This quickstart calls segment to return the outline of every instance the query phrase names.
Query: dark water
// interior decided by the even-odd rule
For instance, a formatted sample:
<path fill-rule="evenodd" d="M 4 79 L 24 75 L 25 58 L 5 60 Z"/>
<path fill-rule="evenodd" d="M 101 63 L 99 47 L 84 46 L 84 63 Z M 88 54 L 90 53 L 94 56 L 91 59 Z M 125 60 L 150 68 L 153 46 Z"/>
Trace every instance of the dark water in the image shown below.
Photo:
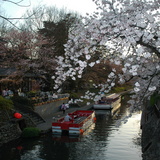
<path fill-rule="evenodd" d="M 141 147 L 140 141 L 141 131 L 139 127 L 140 119 L 140 113 L 134 113 L 131 117 L 127 119 L 123 118 L 129 114 L 127 107 L 122 105 L 119 111 L 113 114 L 109 111 L 102 110 L 96 111 L 96 116 L 97 120 L 96 123 L 91 126 L 82 136 L 78 137 L 53 137 L 51 133 L 49 133 L 41 137 L 42 138 L 23 140 L 18 140 L 14 143 L 3 146 L 0 151 L 0 159 L 3 160 L 142 160 L 142 156 Z"/>

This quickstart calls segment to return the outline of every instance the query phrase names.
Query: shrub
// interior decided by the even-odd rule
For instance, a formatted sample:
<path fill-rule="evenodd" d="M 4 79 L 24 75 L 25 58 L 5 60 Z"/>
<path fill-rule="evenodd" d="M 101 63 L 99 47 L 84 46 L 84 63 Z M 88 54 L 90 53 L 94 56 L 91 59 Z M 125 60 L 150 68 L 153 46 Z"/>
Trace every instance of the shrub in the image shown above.
<path fill-rule="evenodd" d="M 113 92 L 117 92 L 115 93 L 121 92 L 127 90 L 126 87 L 115 87 L 113 90 Z"/>
<path fill-rule="evenodd" d="M 0 109 L 7 110 L 9 110 L 13 108 L 13 102 L 9 99 L 3 98 L 1 95 L 0 98 Z"/>
<path fill-rule="evenodd" d="M 35 97 L 37 93 L 37 91 L 31 91 L 27 92 L 28 97 Z"/>
<path fill-rule="evenodd" d="M 160 95 L 158 93 L 154 93 L 150 98 L 150 104 L 151 106 L 155 105 L 160 98 Z"/>
<path fill-rule="evenodd" d="M 9 120 L 12 115 L 13 103 L 10 99 L 2 98 L 4 97 L 0 96 L 0 122 L 4 122 Z"/>
<path fill-rule="evenodd" d="M 79 98 L 79 96 L 75 93 L 71 92 L 70 94 L 70 98 L 75 99 Z"/>
<path fill-rule="evenodd" d="M 31 101 L 27 98 L 20 96 L 13 96 L 11 99 L 13 102 L 15 106 L 25 106 L 23 107 L 27 106 L 28 108 L 32 108 L 33 110 L 33 105 Z"/>
<path fill-rule="evenodd" d="M 28 127 L 24 129 L 22 133 L 22 137 L 25 138 L 29 138 L 38 137 L 40 134 L 40 130 L 37 128 L 32 127 Z"/>

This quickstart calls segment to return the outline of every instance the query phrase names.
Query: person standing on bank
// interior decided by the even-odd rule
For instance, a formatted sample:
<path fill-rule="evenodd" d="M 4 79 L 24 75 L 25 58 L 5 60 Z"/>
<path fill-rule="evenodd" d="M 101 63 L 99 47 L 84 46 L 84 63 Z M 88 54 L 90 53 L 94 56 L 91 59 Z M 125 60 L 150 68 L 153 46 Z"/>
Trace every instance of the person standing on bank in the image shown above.
<path fill-rule="evenodd" d="M 63 103 L 61 107 L 61 109 L 63 112 L 64 115 L 65 113 L 66 108 L 67 108 L 65 104 Z"/>

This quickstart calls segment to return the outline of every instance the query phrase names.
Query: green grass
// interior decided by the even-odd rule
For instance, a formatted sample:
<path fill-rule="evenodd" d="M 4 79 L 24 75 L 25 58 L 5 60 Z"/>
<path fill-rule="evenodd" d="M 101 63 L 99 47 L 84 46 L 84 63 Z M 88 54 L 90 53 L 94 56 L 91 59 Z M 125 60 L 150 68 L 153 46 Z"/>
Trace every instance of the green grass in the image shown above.
<path fill-rule="evenodd" d="M 40 130 L 37 128 L 32 127 L 28 127 L 24 129 L 21 136 L 24 138 L 29 138 L 38 137 L 40 134 Z"/>

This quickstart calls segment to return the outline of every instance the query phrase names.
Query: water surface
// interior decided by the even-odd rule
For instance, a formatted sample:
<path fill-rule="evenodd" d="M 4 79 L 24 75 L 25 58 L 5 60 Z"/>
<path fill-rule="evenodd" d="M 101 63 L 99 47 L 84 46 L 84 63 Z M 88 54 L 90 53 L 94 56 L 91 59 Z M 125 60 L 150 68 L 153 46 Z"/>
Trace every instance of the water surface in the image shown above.
<path fill-rule="evenodd" d="M 0 151 L 0 155 L 1 155 L 0 159 L 5 160 L 142 160 L 142 156 L 140 140 L 141 137 L 140 122 L 141 113 L 134 113 L 129 119 L 124 118 L 129 115 L 128 109 L 126 106 L 122 106 L 116 113 L 112 114 L 112 112 L 103 110 L 97 110 L 96 113 L 97 122 L 91 126 L 82 136 L 78 137 L 69 137 L 65 136 L 61 137 L 56 137 L 51 134 L 53 133 L 48 133 L 48 134 L 36 139 L 18 140 L 15 142 L 4 146 Z"/>

